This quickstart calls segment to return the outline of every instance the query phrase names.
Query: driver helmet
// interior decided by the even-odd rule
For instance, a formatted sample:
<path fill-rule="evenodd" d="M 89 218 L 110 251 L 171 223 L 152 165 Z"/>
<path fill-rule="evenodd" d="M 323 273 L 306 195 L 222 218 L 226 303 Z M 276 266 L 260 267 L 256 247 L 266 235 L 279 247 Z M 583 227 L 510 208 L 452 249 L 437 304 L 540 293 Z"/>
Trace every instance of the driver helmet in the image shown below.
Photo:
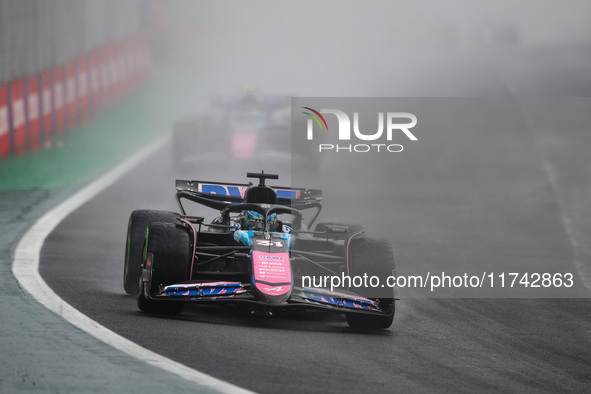
<path fill-rule="evenodd" d="M 261 231 L 265 231 L 265 226 L 264 219 L 263 215 L 259 213 L 254 211 L 248 210 L 244 217 L 244 226 L 241 227 L 246 230 Z M 269 227 L 269 231 L 275 231 L 277 224 L 277 214 L 272 214 L 268 216 Z"/>

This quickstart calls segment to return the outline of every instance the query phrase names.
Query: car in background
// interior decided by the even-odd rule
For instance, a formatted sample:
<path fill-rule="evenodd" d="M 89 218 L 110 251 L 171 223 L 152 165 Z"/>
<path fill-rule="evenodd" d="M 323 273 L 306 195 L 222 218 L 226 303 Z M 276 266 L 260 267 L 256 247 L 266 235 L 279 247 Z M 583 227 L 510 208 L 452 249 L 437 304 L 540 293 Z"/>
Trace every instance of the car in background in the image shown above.
<path fill-rule="evenodd" d="M 291 147 L 291 95 L 258 94 L 253 89 L 247 89 L 241 95 L 216 97 L 212 98 L 210 108 L 207 112 L 185 118 L 175 124 L 172 133 L 172 163 L 177 173 L 184 174 L 194 173 L 204 167 L 210 168 L 230 163 L 234 165 L 247 165 L 252 168 L 267 168 L 271 165 L 276 171 L 285 172 L 293 165 L 300 165 L 304 166 L 317 165 L 317 159 L 311 155 L 307 157 L 293 153 Z"/>

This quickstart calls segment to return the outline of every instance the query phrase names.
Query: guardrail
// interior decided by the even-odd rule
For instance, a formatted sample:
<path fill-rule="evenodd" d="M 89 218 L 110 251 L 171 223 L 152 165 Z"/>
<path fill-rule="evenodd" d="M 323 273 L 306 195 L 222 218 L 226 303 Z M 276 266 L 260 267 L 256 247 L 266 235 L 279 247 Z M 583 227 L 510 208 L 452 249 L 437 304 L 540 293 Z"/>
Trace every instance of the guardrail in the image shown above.
<path fill-rule="evenodd" d="M 102 109 L 111 105 L 137 89 L 152 73 L 152 58 L 149 43 L 145 34 L 138 33 L 123 39 L 105 44 L 57 66 L 28 76 L 0 84 L 0 158 L 32 152 L 51 144 L 54 136 L 84 124 L 95 114 Z"/>

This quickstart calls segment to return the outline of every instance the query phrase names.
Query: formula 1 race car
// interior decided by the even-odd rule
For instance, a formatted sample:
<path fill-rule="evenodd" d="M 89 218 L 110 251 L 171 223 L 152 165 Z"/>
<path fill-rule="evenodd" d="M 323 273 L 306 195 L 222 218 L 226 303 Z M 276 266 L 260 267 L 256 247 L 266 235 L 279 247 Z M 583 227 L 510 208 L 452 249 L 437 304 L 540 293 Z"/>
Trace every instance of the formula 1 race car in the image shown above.
<path fill-rule="evenodd" d="M 316 308 L 345 314 L 348 324 L 353 328 L 384 329 L 392 325 L 395 309 L 394 288 L 383 285 L 395 270 L 393 249 L 389 240 L 368 238 L 361 226 L 333 222 L 317 224 L 313 231 L 308 230 L 321 212 L 322 190 L 271 186 L 264 185 L 267 179 L 279 179 L 276 174 L 248 173 L 247 177 L 259 179 L 259 185 L 176 180 L 176 198 L 182 214 L 167 211 L 135 210 L 129 218 L 124 273 L 124 286 L 127 293 L 137 295 L 137 306 L 145 313 L 179 314 L 185 303 L 228 303 L 266 312 Z M 182 202 L 184 198 L 220 212 L 207 224 L 204 217 L 187 215 Z M 364 276 L 376 277 L 382 285 L 369 291 L 344 280 L 336 288 L 326 278 L 360 278 Z M 311 220 L 304 222 L 303 211 L 313 212 Z"/>
<path fill-rule="evenodd" d="M 293 152 L 291 148 L 291 108 L 289 95 L 270 94 L 262 95 L 249 90 L 235 96 L 222 96 L 212 98 L 209 110 L 204 113 L 197 114 L 181 119 L 173 125 L 171 139 L 171 156 L 173 168 L 181 174 L 189 173 L 193 168 L 220 164 L 230 161 L 235 164 L 262 165 L 271 165 L 275 168 L 289 169 L 292 164 L 312 170 L 318 168 L 320 156 L 311 152 Z M 304 124 L 301 129 L 306 129 Z"/>

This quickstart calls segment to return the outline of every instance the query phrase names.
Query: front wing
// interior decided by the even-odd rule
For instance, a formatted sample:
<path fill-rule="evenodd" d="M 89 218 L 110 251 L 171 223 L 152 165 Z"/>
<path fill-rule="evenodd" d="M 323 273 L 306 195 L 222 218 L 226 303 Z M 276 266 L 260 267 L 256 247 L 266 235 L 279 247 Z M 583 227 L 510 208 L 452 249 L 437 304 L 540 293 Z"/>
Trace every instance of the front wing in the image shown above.
<path fill-rule="evenodd" d="M 392 311 L 382 309 L 377 301 L 362 297 L 353 293 L 332 291 L 319 288 L 306 288 L 294 286 L 290 297 L 287 301 L 277 304 L 270 304 L 258 299 L 252 289 L 252 285 L 235 281 L 231 282 L 217 281 L 219 282 L 188 283 L 168 285 L 161 289 L 157 295 L 150 297 L 154 300 L 203 303 L 238 303 L 249 304 L 254 308 L 269 309 L 321 309 L 344 313 L 361 313 L 383 315 L 391 315 Z"/>

